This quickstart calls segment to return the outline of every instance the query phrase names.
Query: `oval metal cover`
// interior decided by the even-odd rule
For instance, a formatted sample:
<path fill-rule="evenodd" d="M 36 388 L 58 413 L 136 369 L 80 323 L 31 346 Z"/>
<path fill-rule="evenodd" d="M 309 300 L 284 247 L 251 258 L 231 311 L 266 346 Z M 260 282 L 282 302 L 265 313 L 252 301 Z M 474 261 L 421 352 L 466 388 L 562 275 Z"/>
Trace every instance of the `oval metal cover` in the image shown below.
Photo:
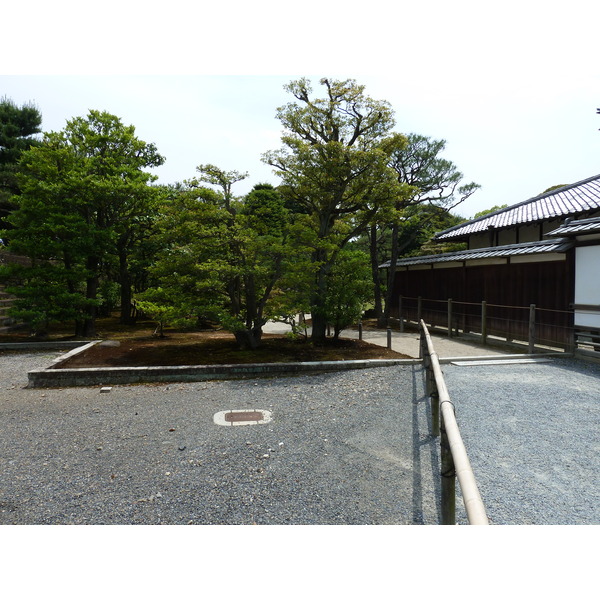
<path fill-rule="evenodd" d="M 235 410 L 221 411 L 215 414 L 213 418 L 215 424 L 223 426 L 234 426 L 249 425 L 264 424 L 271 421 L 271 413 L 272 412 L 260 409 L 247 409 L 243 410 Z"/>

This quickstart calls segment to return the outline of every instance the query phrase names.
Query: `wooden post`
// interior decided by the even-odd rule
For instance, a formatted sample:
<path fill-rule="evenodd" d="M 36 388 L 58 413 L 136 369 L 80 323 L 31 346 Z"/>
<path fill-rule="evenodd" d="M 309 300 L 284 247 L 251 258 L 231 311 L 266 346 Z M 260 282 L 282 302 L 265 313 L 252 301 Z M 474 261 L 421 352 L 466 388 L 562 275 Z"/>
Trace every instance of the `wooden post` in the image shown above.
<path fill-rule="evenodd" d="M 422 319 L 422 298 L 420 295 L 417 300 L 418 300 L 417 305 L 417 322 L 418 320 L 419 324 Z"/>
<path fill-rule="evenodd" d="M 448 320 L 448 337 L 452 337 L 452 300 L 450 297 L 448 300 L 447 316 Z"/>
<path fill-rule="evenodd" d="M 362 321 L 359 321 L 358 326 L 358 332 L 359 340 L 362 340 L 363 338 L 363 326 Z"/>
<path fill-rule="evenodd" d="M 440 415 L 439 394 L 435 385 L 434 388 L 430 395 L 431 401 L 432 430 L 432 435 L 435 437 L 439 437 L 440 433 Z"/>
<path fill-rule="evenodd" d="M 456 522 L 456 484 L 455 480 L 456 476 L 455 467 L 443 418 L 442 417 L 440 442 L 441 460 L 441 517 L 442 525 L 454 525 Z"/>
<path fill-rule="evenodd" d="M 529 325 L 529 333 L 528 338 L 529 342 L 528 345 L 528 350 L 529 354 L 534 354 L 535 338 L 535 316 L 536 304 L 530 304 Z"/>
<path fill-rule="evenodd" d="M 398 316 L 399 320 L 399 324 L 400 332 L 403 333 L 404 331 L 404 325 L 402 311 L 402 295 L 400 295 L 399 298 Z"/>
<path fill-rule="evenodd" d="M 391 350 L 392 348 L 392 332 L 391 328 L 388 327 L 387 330 L 387 348 Z"/>
<path fill-rule="evenodd" d="M 425 354 L 424 350 L 426 342 L 425 341 L 425 336 L 424 331 L 421 326 L 420 321 L 419 323 L 420 333 L 419 354 L 418 358 L 423 360 L 424 362 L 425 360 Z"/>
<path fill-rule="evenodd" d="M 486 301 L 482 301 L 481 316 L 481 331 L 483 345 L 487 343 L 487 305 Z"/>

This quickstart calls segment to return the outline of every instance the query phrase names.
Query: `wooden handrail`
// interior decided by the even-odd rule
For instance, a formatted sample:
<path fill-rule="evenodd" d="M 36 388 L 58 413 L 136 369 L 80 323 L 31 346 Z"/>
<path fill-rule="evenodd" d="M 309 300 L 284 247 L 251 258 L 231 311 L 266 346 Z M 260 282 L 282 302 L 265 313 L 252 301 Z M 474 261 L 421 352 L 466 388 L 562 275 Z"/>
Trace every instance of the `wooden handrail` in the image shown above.
<path fill-rule="evenodd" d="M 442 424 L 441 428 L 442 474 L 442 524 L 455 524 L 455 493 L 454 478 L 458 477 L 469 524 L 478 525 L 490 525 L 459 430 L 454 411 L 441 369 L 438 355 L 434 348 L 429 332 L 423 320 L 420 321 L 423 353 L 422 357 L 427 370 L 432 372 L 433 377 L 428 373 L 427 377 L 428 385 L 428 393 L 432 392 L 432 408 L 433 434 L 437 436 L 436 427 L 436 414 L 441 414 Z M 439 405 L 434 408 L 434 403 Z"/>

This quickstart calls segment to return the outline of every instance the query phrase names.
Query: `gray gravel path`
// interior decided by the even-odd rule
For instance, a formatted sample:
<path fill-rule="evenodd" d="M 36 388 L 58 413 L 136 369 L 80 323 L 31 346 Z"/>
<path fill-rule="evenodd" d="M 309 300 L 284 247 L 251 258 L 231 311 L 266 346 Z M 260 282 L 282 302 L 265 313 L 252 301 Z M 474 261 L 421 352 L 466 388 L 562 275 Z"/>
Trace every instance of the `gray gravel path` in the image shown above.
<path fill-rule="evenodd" d="M 439 471 L 437 442 L 429 436 L 428 405 L 424 397 L 421 367 L 407 366 L 288 378 L 159 385 L 115 386 L 110 393 L 100 393 L 99 387 L 56 390 L 25 389 L 27 370 L 48 365 L 57 354 L 0 354 L 0 524 L 437 524 L 437 475 Z M 263 425 L 224 427 L 213 424 L 214 413 L 230 409 L 265 409 L 273 412 L 273 422 Z"/>
<path fill-rule="evenodd" d="M 27 370 L 48 365 L 56 353 L 0 354 L 0 524 L 434 524 L 439 521 L 438 443 L 429 436 L 429 406 L 424 397 L 421 367 L 409 366 L 288 378 L 161 385 L 115 386 L 109 394 L 92 387 L 57 390 L 25 390 Z M 600 524 L 599 365 L 556 358 L 550 364 L 442 366 L 462 434 L 492 524 Z M 221 428 L 212 422 L 214 412 L 242 407 L 272 410 L 274 421 L 265 425 Z M 458 523 L 467 523 L 458 494 Z"/>
<path fill-rule="evenodd" d="M 514 365 L 458 366 L 444 365 L 442 369 L 456 412 L 457 420 L 482 497 L 492 524 L 530 524 L 553 525 L 600 524 L 600 365 L 565 359 L 554 359 L 549 363 Z"/>

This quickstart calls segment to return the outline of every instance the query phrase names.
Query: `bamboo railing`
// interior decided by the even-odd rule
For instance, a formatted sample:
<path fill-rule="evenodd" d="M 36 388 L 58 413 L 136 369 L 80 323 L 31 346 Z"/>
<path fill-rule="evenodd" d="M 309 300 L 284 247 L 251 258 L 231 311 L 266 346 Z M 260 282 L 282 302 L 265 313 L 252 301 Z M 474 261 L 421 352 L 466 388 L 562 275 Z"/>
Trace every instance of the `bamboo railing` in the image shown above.
<path fill-rule="evenodd" d="M 456 524 L 456 479 L 458 477 L 469 524 L 476 525 L 489 525 L 488 519 L 460 433 L 454 411 L 441 369 L 438 356 L 434 349 L 430 334 L 423 320 L 420 320 L 420 333 L 421 355 L 426 371 L 426 390 L 431 399 L 432 423 L 432 435 L 440 437 L 441 463 L 441 508 L 442 524 Z"/>

